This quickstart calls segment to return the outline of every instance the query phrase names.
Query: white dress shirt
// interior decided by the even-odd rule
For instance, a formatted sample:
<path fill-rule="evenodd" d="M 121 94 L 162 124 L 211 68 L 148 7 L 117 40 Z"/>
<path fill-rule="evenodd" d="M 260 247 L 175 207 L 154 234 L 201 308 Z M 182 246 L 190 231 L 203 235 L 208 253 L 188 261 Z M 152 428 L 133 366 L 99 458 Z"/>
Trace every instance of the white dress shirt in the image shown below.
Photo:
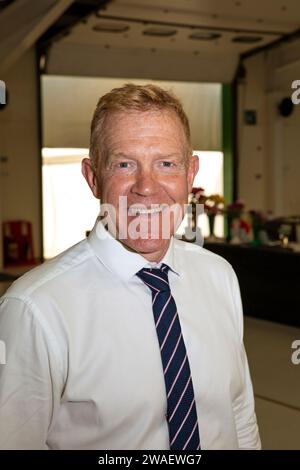
<path fill-rule="evenodd" d="M 0 449 L 169 449 L 168 429 L 165 416 L 167 404 L 160 352 L 153 316 L 151 291 L 135 274 L 143 267 L 149 267 L 147 260 L 138 254 L 129 251 L 107 233 L 102 224 L 98 221 L 89 237 L 55 258 L 32 270 L 15 282 L 1 299 L 0 340 L 5 341 L 7 354 L 6 365 L 0 365 Z M 194 244 L 172 239 L 163 262 L 170 266 L 169 279 L 172 293 L 176 302 L 192 374 L 202 449 L 259 449 L 260 442 L 254 409 L 253 391 L 243 344 L 243 316 L 238 282 L 230 264 L 222 258 Z"/>

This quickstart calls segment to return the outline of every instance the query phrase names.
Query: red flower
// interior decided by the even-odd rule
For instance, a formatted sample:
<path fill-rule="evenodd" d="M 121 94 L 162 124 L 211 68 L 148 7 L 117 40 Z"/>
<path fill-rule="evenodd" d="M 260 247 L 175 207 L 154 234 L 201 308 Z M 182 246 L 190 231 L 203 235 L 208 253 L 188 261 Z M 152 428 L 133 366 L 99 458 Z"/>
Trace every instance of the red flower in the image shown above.
<path fill-rule="evenodd" d="M 240 222 L 240 228 L 245 230 L 246 233 L 249 233 L 250 231 L 250 226 L 245 220 L 241 219 Z"/>
<path fill-rule="evenodd" d="M 193 189 L 192 187 L 192 194 L 194 195 L 198 193 L 203 193 L 204 191 L 204 189 L 200 187 L 196 188 L 198 187 L 194 187 Z"/>
<path fill-rule="evenodd" d="M 234 202 L 230 204 L 228 204 L 227 209 L 229 211 L 241 211 L 244 207 L 244 203 L 240 201 L 235 201 L 237 202 Z"/>

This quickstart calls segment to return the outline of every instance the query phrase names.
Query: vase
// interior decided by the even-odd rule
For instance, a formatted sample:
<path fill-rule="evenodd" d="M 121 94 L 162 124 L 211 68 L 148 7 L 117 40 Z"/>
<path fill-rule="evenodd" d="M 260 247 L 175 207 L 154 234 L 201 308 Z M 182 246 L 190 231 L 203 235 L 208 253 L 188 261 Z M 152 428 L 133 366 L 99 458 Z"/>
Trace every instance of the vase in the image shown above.
<path fill-rule="evenodd" d="M 209 226 L 209 236 L 210 238 L 214 238 L 214 234 L 215 220 L 215 215 L 217 214 L 207 214 L 208 218 Z"/>
<path fill-rule="evenodd" d="M 225 232 L 224 234 L 227 242 L 230 242 L 231 238 L 231 226 L 233 218 L 233 217 L 228 214 L 225 214 L 224 219 L 224 225 L 225 223 L 224 232 Z"/>
<path fill-rule="evenodd" d="M 256 246 L 257 246 L 261 244 L 260 233 L 260 226 L 254 222 L 252 226 L 253 237 L 252 244 Z"/>
<path fill-rule="evenodd" d="M 239 215 L 233 214 L 226 214 L 224 218 L 225 222 L 225 233 L 226 241 L 230 243 L 233 238 L 232 228 L 234 224 L 234 222 L 239 220 L 240 219 Z"/>

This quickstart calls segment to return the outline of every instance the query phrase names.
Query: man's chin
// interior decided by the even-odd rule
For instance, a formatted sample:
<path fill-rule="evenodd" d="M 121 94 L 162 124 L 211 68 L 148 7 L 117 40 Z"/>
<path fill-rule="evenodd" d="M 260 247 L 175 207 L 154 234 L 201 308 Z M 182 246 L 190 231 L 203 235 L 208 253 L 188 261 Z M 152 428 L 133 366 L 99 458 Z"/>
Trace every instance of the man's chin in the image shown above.
<path fill-rule="evenodd" d="M 170 242 L 170 238 L 166 239 L 153 239 L 149 238 L 147 239 L 139 238 L 135 240 L 132 239 L 120 240 L 123 244 L 126 247 L 130 250 L 138 253 L 147 258 L 148 257 L 159 255 L 163 256 L 167 250 Z M 159 260 L 154 260 L 157 261 Z"/>

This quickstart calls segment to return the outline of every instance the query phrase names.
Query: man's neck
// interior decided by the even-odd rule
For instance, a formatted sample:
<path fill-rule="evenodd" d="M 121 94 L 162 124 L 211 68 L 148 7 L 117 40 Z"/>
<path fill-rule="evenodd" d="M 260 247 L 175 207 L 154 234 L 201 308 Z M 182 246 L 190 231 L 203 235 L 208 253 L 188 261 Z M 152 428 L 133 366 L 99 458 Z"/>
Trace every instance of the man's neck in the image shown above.
<path fill-rule="evenodd" d="M 160 263 L 164 257 L 167 252 L 170 245 L 171 240 L 169 240 L 169 242 L 164 248 L 164 249 L 154 252 L 141 252 L 133 249 L 125 244 L 124 244 L 122 240 L 118 240 L 128 251 L 140 254 L 143 257 L 149 262 L 154 263 Z"/>

